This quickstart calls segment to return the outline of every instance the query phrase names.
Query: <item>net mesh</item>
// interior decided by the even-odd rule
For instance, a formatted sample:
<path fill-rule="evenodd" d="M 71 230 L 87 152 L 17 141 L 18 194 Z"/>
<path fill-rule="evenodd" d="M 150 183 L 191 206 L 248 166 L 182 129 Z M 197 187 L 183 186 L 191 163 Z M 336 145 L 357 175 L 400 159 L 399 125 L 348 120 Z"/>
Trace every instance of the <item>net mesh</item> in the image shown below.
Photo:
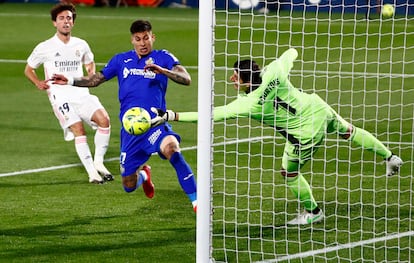
<path fill-rule="evenodd" d="M 414 26 L 413 5 L 408 2 L 393 2 L 396 12 L 392 18 L 384 19 L 378 12 L 380 8 L 377 3 L 350 1 L 322 1 L 317 4 L 295 0 L 287 2 L 266 2 L 244 10 L 230 5 L 214 9 L 214 106 L 228 104 L 239 96 L 228 77 L 233 74 L 233 64 L 236 60 L 253 59 L 263 68 L 290 47 L 296 48 L 299 54 L 289 77 L 294 86 L 308 93 L 315 92 L 337 111 L 347 121 L 370 132 L 405 161 L 399 176 L 385 177 L 385 165 L 382 158 L 329 134 L 313 158 L 300 171 L 310 184 L 316 200 L 327 217 L 319 224 L 287 227 L 286 222 L 296 216 L 303 208 L 287 188 L 285 180 L 279 173 L 285 140 L 272 128 L 250 119 L 240 118 L 214 122 L 212 215 L 212 257 L 218 262 L 408 262 L 413 259 L 413 175 L 414 49 Z"/>

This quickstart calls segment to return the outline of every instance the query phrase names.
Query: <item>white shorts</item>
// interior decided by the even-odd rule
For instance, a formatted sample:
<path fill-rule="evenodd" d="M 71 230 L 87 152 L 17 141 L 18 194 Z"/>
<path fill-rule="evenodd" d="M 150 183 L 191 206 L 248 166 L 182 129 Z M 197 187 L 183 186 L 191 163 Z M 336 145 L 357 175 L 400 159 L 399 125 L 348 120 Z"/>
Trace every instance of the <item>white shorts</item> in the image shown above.
<path fill-rule="evenodd" d="M 100 109 L 104 109 L 98 98 L 94 95 L 89 95 L 73 100 L 66 98 L 50 98 L 53 110 L 64 132 L 64 138 L 66 141 L 70 141 L 74 139 L 74 135 L 71 131 L 69 127 L 75 123 L 83 121 L 84 122 L 94 129 L 96 129 L 97 125 L 91 119 L 93 115 L 96 111 Z"/>

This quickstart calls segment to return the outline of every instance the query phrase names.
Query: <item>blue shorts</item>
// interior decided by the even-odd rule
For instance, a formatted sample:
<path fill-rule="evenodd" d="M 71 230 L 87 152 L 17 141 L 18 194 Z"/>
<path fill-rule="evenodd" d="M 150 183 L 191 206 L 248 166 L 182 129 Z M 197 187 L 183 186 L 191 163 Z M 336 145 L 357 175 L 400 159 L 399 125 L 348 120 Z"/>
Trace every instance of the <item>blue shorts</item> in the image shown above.
<path fill-rule="evenodd" d="M 150 130 L 142 135 L 138 136 L 128 134 L 122 127 L 121 132 L 121 145 L 120 164 L 121 176 L 128 176 L 135 173 L 139 168 L 142 165 L 150 158 L 153 153 L 158 153 L 161 158 L 165 158 L 160 152 L 160 145 L 163 140 L 166 136 L 172 135 L 176 137 L 179 143 L 181 139 L 179 135 L 173 131 L 171 126 L 167 123 L 151 128 Z"/>

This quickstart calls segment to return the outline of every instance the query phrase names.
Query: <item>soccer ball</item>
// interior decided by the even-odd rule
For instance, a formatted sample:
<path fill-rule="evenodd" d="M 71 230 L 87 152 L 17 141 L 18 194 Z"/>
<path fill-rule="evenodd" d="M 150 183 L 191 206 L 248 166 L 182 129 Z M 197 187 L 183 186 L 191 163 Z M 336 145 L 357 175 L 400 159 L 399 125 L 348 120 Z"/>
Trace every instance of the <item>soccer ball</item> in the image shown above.
<path fill-rule="evenodd" d="M 390 4 L 386 4 L 382 6 L 381 14 L 383 18 L 389 18 L 393 16 L 394 14 L 394 6 Z"/>
<path fill-rule="evenodd" d="M 129 134 L 134 135 L 140 135 L 148 131 L 151 126 L 151 118 L 149 113 L 144 108 L 138 107 L 133 107 L 126 111 L 124 115 L 123 114 L 122 123 L 124 128 Z"/>

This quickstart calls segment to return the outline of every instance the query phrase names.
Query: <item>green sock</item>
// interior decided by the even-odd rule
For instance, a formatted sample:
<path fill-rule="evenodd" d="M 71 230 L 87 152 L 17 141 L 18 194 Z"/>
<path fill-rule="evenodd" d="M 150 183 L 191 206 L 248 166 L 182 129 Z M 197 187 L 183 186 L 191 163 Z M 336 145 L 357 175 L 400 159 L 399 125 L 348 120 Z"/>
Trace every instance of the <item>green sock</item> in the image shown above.
<path fill-rule="evenodd" d="M 385 159 L 391 157 L 392 153 L 387 147 L 374 136 L 370 133 L 363 129 L 354 126 L 354 130 L 353 134 L 350 139 L 351 142 L 356 144 L 364 149 L 371 151 L 381 156 Z"/>
<path fill-rule="evenodd" d="M 310 187 L 308 183 L 304 177 L 300 174 L 297 175 L 299 176 L 293 177 L 286 177 L 287 181 L 287 184 L 292 193 L 298 198 L 303 205 L 306 210 L 310 211 L 314 210 L 318 206 L 314 198 Z"/>

